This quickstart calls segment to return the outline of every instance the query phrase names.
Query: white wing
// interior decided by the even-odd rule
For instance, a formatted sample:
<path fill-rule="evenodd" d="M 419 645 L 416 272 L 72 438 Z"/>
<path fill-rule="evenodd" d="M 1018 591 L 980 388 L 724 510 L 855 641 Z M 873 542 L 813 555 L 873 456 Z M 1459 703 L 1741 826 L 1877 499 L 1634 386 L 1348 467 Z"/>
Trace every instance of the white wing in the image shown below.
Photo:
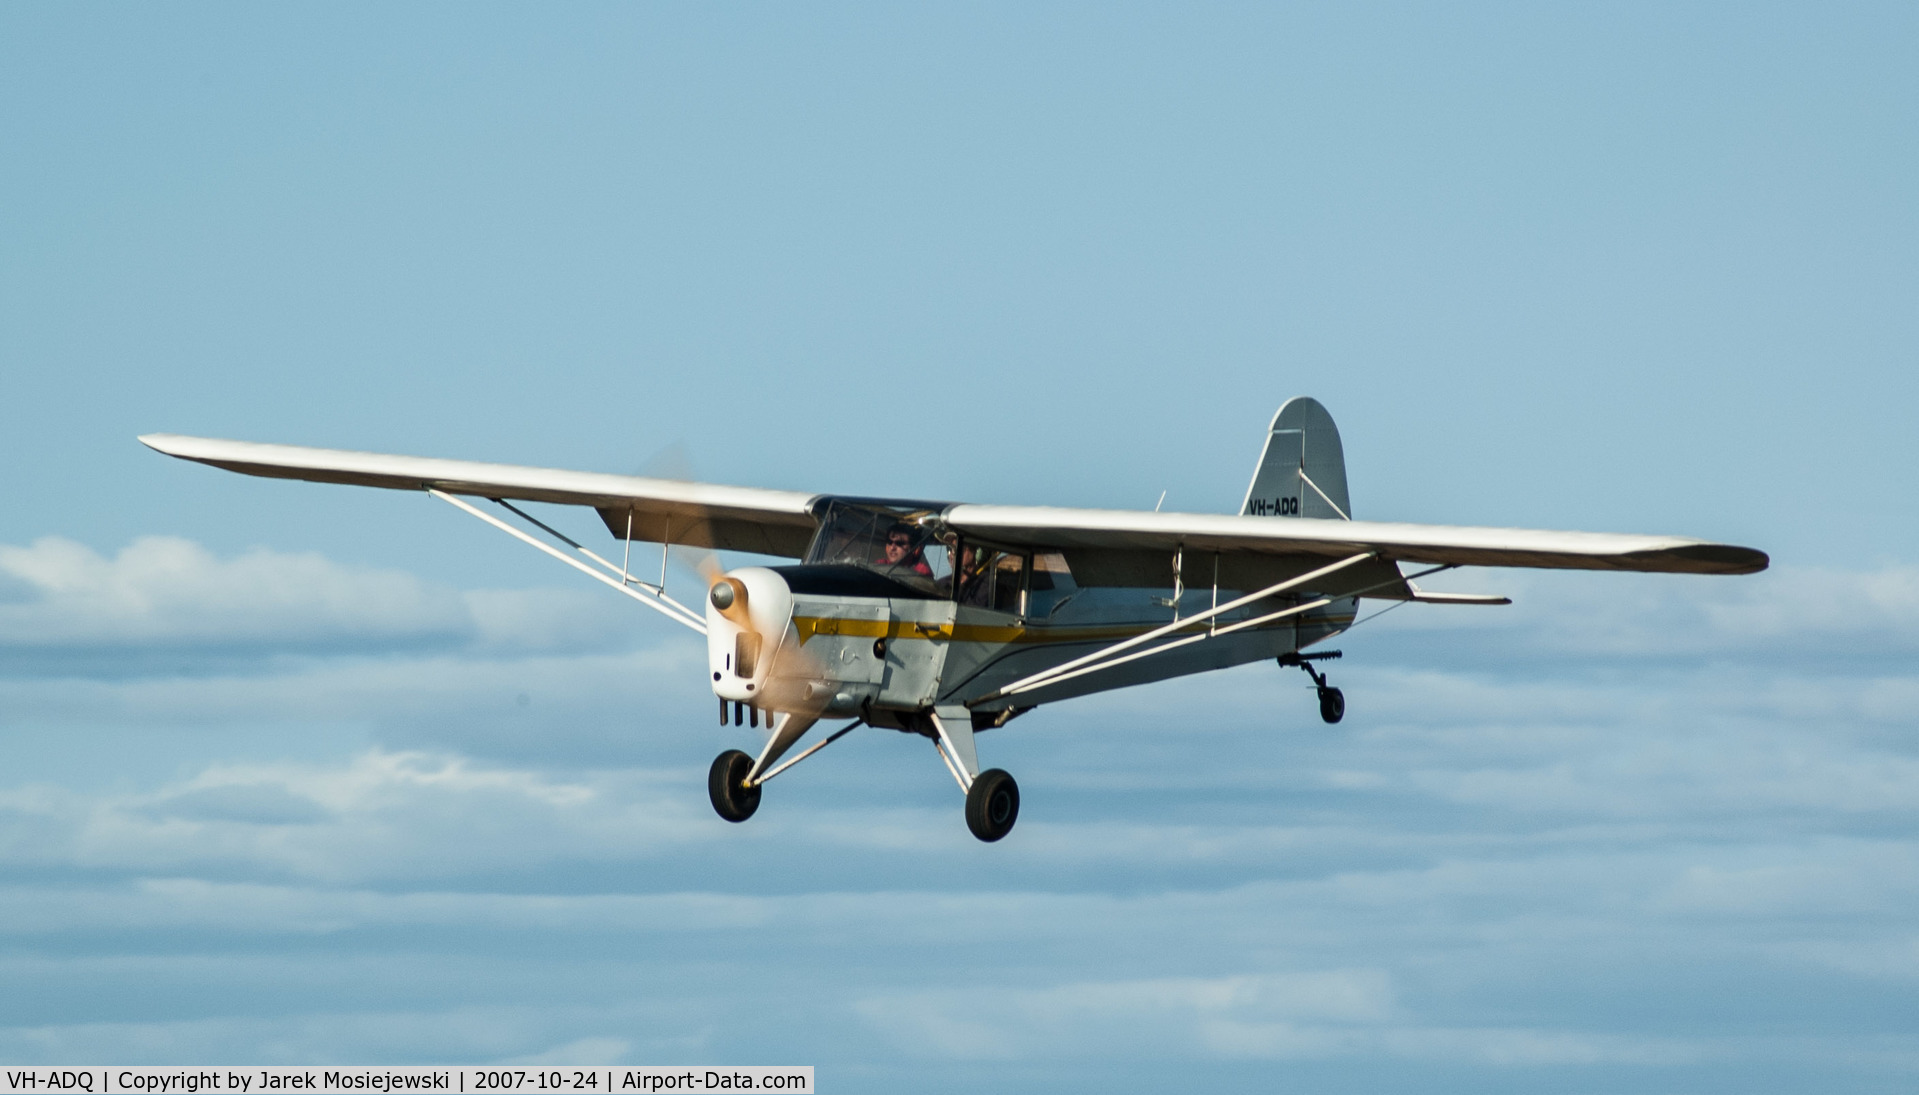
<path fill-rule="evenodd" d="M 1426 564 L 1724 574 L 1744 574 L 1766 569 L 1768 557 L 1758 550 L 1679 537 L 1410 524 L 1366 521 L 959 504 L 944 511 L 945 525 L 967 535 L 1032 547 L 1170 553 L 1176 550 L 1225 554 L 1347 556 L 1373 551 L 1384 561 Z"/>
<path fill-rule="evenodd" d="M 615 536 L 624 536 L 630 512 L 634 539 L 797 557 L 803 554 L 816 528 L 810 494 L 573 471 L 156 434 L 141 436 L 142 443 L 165 454 L 251 475 L 406 490 L 436 489 L 452 494 L 586 506 L 596 509 Z"/>
<path fill-rule="evenodd" d="M 1740 574 L 1766 569 L 1768 557 L 1756 549 L 1676 537 L 1250 516 L 960 504 L 945 507 L 940 518 L 948 528 L 989 541 L 1048 549 L 1167 555 L 1181 549 L 1242 557 L 1307 556 L 1344 557 L 1369 552 L 1390 563 Z M 438 489 L 453 494 L 588 506 L 597 510 L 615 536 L 622 536 L 631 513 L 633 538 L 795 557 L 803 554 L 817 526 L 815 512 L 822 495 L 561 470 L 154 434 L 139 439 L 162 453 L 252 475 L 408 490 Z"/>

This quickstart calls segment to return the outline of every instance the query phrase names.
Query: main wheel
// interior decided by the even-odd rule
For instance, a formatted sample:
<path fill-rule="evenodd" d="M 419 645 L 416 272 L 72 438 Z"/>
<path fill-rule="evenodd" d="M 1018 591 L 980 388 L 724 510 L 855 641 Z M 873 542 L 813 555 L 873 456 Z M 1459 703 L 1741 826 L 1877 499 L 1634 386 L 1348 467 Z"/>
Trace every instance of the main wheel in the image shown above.
<path fill-rule="evenodd" d="M 729 822 L 743 822 L 754 814 L 760 802 L 761 788 L 757 785 L 749 787 L 744 785 L 744 781 L 753 764 L 753 757 L 739 750 L 729 750 L 716 757 L 709 771 L 709 796 L 716 813 Z"/>
<path fill-rule="evenodd" d="M 1019 793 L 1016 780 L 1004 770 L 991 769 L 980 774 L 973 783 L 966 797 L 965 815 L 969 829 L 979 840 L 986 842 L 998 841 L 1010 832 L 1017 820 L 1019 809 Z"/>
<path fill-rule="evenodd" d="M 1329 724 L 1335 724 L 1341 721 L 1345 712 L 1345 703 L 1343 694 L 1337 687 L 1323 687 L 1318 692 L 1320 712 L 1323 721 Z"/>

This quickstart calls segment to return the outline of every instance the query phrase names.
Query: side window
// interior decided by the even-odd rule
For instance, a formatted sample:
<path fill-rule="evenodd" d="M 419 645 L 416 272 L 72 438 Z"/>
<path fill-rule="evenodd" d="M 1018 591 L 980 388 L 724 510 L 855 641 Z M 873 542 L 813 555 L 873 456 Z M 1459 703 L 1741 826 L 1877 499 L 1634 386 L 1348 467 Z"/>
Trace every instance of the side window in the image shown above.
<path fill-rule="evenodd" d="M 1049 617 L 1074 596 L 1079 590 L 1064 556 L 1059 553 L 1041 553 L 1034 556 L 1030 586 L 1031 592 L 1027 611 L 1029 616 L 1042 619 Z"/>
<path fill-rule="evenodd" d="M 961 552 L 961 561 L 957 599 L 960 604 L 986 608 L 1009 613 L 1018 613 L 1025 559 L 1023 555 L 963 545 Z"/>
<path fill-rule="evenodd" d="M 992 607 L 1000 612 L 1019 613 L 1025 560 L 1023 555 L 996 552 L 992 561 L 993 585 Z"/>

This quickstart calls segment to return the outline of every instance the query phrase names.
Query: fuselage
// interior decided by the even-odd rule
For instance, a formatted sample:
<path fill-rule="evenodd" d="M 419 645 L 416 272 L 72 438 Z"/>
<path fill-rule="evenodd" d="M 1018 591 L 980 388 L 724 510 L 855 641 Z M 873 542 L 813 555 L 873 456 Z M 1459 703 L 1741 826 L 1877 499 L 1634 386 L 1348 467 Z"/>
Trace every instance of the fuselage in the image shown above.
<path fill-rule="evenodd" d="M 862 717 L 876 726 L 913 727 L 917 715 L 938 705 L 961 704 L 973 710 L 976 724 L 992 725 L 1036 704 L 1276 657 L 1323 640 L 1351 625 L 1354 601 L 1344 600 L 1271 624 L 1252 627 L 1008 696 L 1000 690 L 1031 675 L 1234 599 L 1241 591 L 1205 586 L 1081 585 L 1060 553 L 1006 550 L 944 538 L 912 520 L 933 507 L 836 503 L 803 564 L 739 568 L 724 575 L 706 601 L 709 671 L 714 691 L 723 700 L 826 718 Z M 1170 633 L 1169 638 L 1205 632 L 1300 602 L 1296 596 L 1270 598 Z"/>

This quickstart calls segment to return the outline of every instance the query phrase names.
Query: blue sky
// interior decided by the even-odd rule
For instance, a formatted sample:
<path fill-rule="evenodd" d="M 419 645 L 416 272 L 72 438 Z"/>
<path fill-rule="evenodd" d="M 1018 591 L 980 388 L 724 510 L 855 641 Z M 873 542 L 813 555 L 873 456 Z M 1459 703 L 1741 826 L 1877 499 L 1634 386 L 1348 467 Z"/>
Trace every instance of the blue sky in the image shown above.
<path fill-rule="evenodd" d="M 1919 1070 L 1919 573 L 1912 427 L 1919 329 L 1919 17 L 1904 5 L 1280 6 L 117 7 L 13 4 L 0 10 L 0 457 L 10 471 L 0 537 L 0 1054 L 10 1061 L 585 1061 L 816 1063 L 824 1090 L 1102 1090 L 1131 1079 L 1250 1090 L 1909 1091 Z M 700 478 L 761 486 L 1000 501 L 1230 511 L 1274 407 L 1294 393 L 1318 396 L 1341 423 L 1359 517 L 1688 534 L 1764 547 L 1776 568 L 1750 580 L 1480 572 L 1450 584 L 1514 594 L 1510 610 L 1406 608 L 1341 640 L 1348 721 L 1321 726 L 1302 675 L 1255 667 L 1044 709 L 981 741 L 983 759 L 1020 777 L 1023 821 L 1003 845 L 977 845 L 930 750 L 897 734 L 856 734 L 777 782 L 750 824 L 715 819 L 701 793 L 707 760 L 751 732 L 717 728 L 688 637 L 425 498 L 236 477 L 160 458 L 132 441 L 149 430 L 633 472 L 676 446 Z"/>

